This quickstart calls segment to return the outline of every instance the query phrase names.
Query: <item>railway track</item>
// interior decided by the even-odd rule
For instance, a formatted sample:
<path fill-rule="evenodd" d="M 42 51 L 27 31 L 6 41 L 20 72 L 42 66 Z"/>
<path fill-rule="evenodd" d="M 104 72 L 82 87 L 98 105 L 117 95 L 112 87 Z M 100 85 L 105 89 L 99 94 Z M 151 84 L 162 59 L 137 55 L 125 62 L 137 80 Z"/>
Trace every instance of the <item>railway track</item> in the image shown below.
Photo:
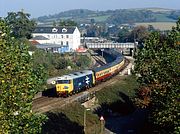
<path fill-rule="evenodd" d="M 40 113 L 45 113 L 52 110 L 63 107 L 64 106 L 75 101 L 77 101 L 76 97 L 77 99 L 79 96 L 83 96 L 84 93 L 87 92 L 90 94 L 98 91 L 107 86 L 107 85 L 111 85 L 119 81 L 120 80 L 122 79 L 117 76 L 115 76 L 110 79 L 97 85 L 96 86 L 89 89 L 83 92 L 81 92 L 77 94 L 71 96 L 67 98 L 62 98 L 42 96 L 42 97 L 35 99 L 34 98 L 32 110 L 35 112 Z M 125 64 L 121 67 L 121 71 L 129 64 L 129 60 L 125 59 Z"/>
<path fill-rule="evenodd" d="M 92 56 L 92 58 L 96 61 L 97 65 L 94 66 L 102 66 L 106 64 L 106 62 L 102 60 L 99 56 Z"/>

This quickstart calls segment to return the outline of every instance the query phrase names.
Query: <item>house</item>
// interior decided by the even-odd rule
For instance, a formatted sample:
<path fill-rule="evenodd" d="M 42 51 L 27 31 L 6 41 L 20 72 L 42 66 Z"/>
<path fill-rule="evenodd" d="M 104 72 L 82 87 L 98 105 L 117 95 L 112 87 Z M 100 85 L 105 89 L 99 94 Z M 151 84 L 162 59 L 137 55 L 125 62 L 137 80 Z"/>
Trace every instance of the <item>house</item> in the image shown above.
<path fill-rule="evenodd" d="M 58 52 L 62 52 L 60 51 L 63 49 L 60 48 L 66 48 L 67 52 L 74 51 L 79 48 L 80 44 L 80 32 L 77 27 L 36 27 L 36 28 L 32 34 L 33 38 L 30 40 L 31 42 L 35 41 L 39 43 L 40 44 L 48 46 L 52 45 L 51 49 L 54 46 L 56 46 L 56 48 L 59 48 Z"/>

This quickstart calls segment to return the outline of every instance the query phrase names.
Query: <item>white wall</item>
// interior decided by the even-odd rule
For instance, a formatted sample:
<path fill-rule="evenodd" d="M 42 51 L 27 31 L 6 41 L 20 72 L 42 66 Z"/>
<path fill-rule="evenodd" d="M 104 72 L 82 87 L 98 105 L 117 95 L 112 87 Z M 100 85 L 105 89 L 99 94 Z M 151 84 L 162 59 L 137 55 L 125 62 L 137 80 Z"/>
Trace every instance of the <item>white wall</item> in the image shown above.
<path fill-rule="evenodd" d="M 80 35 L 81 37 L 80 32 L 77 27 L 76 28 L 73 34 L 73 49 L 76 50 L 80 45 Z"/>
<path fill-rule="evenodd" d="M 36 40 L 41 44 L 48 44 L 46 43 L 50 44 L 48 43 L 53 44 L 57 44 L 61 45 L 61 42 L 63 42 L 63 46 L 66 46 L 66 42 L 68 41 L 69 48 L 75 50 L 80 46 L 80 32 L 77 27 L 76 27 L 73 33 L 73 34 L 54 34 L 50 33 L 51 34 L 41 33 L 33 33 L 33 37 L 38 36 L 43 36 L 49 39 L 50 40 Z M 67 36 L 67 35 L 68 35 L 68 39 Z"/>

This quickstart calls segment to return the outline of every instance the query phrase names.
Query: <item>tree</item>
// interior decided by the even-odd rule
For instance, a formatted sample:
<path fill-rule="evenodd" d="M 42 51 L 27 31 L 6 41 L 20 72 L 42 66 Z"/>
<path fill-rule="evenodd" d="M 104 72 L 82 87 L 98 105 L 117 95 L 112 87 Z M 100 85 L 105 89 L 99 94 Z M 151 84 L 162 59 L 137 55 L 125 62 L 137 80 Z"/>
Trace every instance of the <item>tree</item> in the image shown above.
<path fill-rule="evenodd" d="M 118 40 L 117 41 L 121 43 L 128 42 L 128 37 L 130 33 L 127 28 L 124 28 L 120 29 L 118 36 Z"/>
<path fill-rule="evenodd" d="M 69 20 L 65 20 L 67 21 L 61 21 L 59 22 L 59 26 L 77 26 L 77 23 L 75 21 Z"/>
<path fill-rule="evenodd" d="M 150 122 L 158 126 L 160 133 L 180 133 L 180 124 L 179 126 L 180 119 L 180 115 L 179 113 L 180 109 L 180 105 L 179 101 L 180 95 L 179 91 L 180 87 L 180 53 L 179 48 L 180 50 L 180 45 L 178 45 L 178 41 L 180 37 L 180 18 L 177 23 L 177 27 L 173 27 L 170 33 L 166 36 L 161 36 L 161 34 L 157 32 L 150 35 L 149 39 L 145 43 L 144 48 L 139 51 L 137 57 L 136 61 L 135 72 L 140 76 L 138 80 L 141 86 L 138 92 L 138 96 L 136 99 L 137 104 L 143 107 L 148 107 L 150 110 L 150 114 L 149 116 Z"/>
<path fill-rule="evenodd" d="M 28 53 L 28 49 L 27 45 L 22 43 L 14 38 L 10 36 L 11 31 L 7 24 L 2 20 L 0 20 L 0 77 L 0 87 L 1 85 L 0 94 L 0 98 L 1 102 L 0 107 L 0 133 L 26 133 L 24 134 L 31 133 L 39 133 L 41 129 L 42 121 L 46 118 L 41 115 L 37 115 L 32 112 L 32 100 L 34 96 L 37 92 L 44 80 L 44 75 L 43 71 L 41 67 L 35 70 L 32 67 L 32 58 Z"/>
<path fill-rule="evenodd" d="M 147 39 L 149 35 L 148 29 L 146 27 L 142 26 L 138 26 L 134 28 L 129 36 L 129 40 L 134 41 L 135 40 L 139 42 L 140 43 L 145 42 L 146 38 Z"/>
<path fill-rule="evenodd" d="M 12 30 L 12 31 L 11 35 L 17 38 L 25 38 L 30 39 L 31 37 L 31 33 L 34 31 L 36 24 L 34 20 L 31 20 L 29 19 L 30 15 L 31 14 L 25 13 L 22 11 L 18 11 L 20 12 L 15 13 L 17 12 L 9 12 L 7 17 L 5 19 L 6 22 Z"/>
<path fill-rule="evenodd" d="M 55 20 L 54 19 L 53 23 L 54 28 L 57 24 Z"/>

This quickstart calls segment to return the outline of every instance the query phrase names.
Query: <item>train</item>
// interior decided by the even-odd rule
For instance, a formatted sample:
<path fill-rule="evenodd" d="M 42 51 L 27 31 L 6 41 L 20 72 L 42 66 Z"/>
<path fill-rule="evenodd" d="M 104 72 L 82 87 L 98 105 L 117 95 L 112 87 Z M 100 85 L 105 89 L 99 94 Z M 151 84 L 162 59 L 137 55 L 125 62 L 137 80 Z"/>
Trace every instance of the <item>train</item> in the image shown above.
<path fill-rule="evenodd" d="M 107 64 L 103 66 L 90 69 L 86 70 L 79 71 L 59 77 L 56 80 L 56 92 L 58 96 L 62 96 L 66 97 L 68 96 L 76 93 L 87 89 L 92 87 L 101 82 L 111 78 L 112 77 L 120 72 L 121 69 L 125 63 L 125 60 L 122 54 L 115 50 L 108 50 L 104 52 L 110 55 L 114 58 L 113 62 Z"/>

